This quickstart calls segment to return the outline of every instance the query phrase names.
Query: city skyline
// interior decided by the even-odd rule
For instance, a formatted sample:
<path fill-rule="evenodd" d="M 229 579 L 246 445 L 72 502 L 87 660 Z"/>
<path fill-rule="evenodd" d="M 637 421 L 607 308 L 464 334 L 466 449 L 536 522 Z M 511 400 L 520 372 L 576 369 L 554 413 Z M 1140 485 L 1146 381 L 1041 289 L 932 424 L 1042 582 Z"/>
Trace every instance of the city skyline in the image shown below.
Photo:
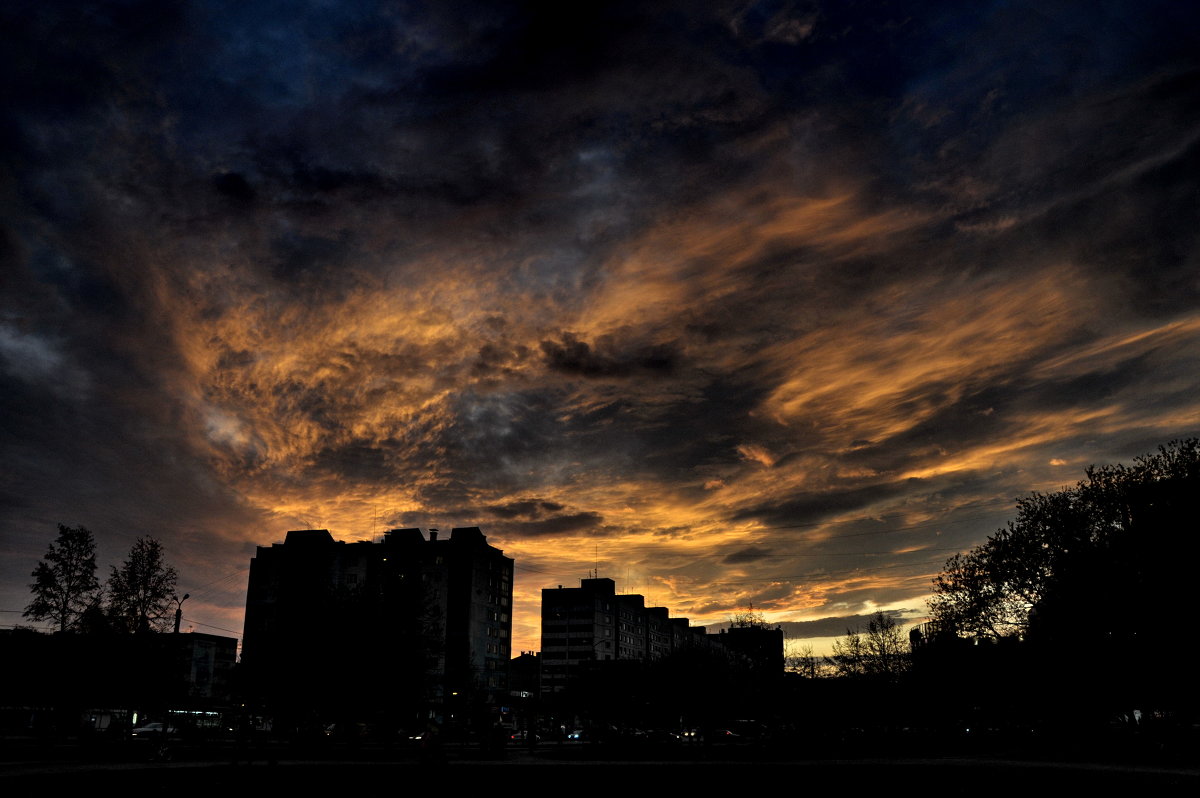
<path fill-rule="evenodd" d="M 1198 10 L 1172 3 L 1048 4 L 867 3 L 589 4 L 283 4 L 99 2 L 62 7 L 18 1 L 0 10 L 6 94 L 0 301 L 0 542 L 0 624 L 21 624 L 31 573 L 62 523 L 95 532 L 103 578 L 139 535 L 162 541 L 196 631 L 241 634 L 249 558 L 293 530 L 326 528 L 339 540 L 379 539 L 386 529 L 476 527 L 515 561 L 513 653 L 538 648 L 539 591 L 597 573 L 698 625 L 719 623 L 750 606 L 820 647 L 878 609 L 916 623 L 941 565 L 1015 518 L 1015 498 L 1076 484 L 1090 464 L 1127 463 L 1173 439 L 1200 435 L 1199 102 Z"/>

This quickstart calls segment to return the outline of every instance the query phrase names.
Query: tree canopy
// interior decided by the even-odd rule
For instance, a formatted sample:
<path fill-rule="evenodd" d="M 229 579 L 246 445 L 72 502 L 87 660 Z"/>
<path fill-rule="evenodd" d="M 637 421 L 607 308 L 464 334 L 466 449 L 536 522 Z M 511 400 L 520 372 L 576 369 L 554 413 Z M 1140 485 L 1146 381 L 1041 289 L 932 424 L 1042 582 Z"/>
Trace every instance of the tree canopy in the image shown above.
<path fill-rule="evenodd" d="M 730 628 L 751 628 L 768 629 L 772 627 L 766 619 L 762 612 L 755 611 L 752 603 L 746 611 L 733 614 L 730 618 Z"/>
<path fill-rule="evenodd" d="M 76 628 L 84 613 L 99 601 L 100 589 L 96 574 L 96 552 L 94 539 L 91 532 L 82 526 L 74 528 L 59 524 L 59 536 L 32 573 L 34 581 L 30 586 L 34 597 L 22 615 L 37 621 L 52 621 L 61 632 Z"/>
<path fill-rule="evenodd" d="M 128 557 L 120 568 L 113 567 L 108 583 L 110 615 L 117 624 L 132 632 L 165 631 L 171 620 L 170 605 L 175 595 L 177 571 L 165 562 L 161 544 L 153 537 L 139 537 L 135 542 Z"/>
<path fill-rule="evenodd" d="M 1178 563 L 1194 562 L 1197 540 L 1192 503 L 1200 491 L 1200 440 L 1190 439 L 1160 447 L 1158 453 L 1137 458 L 1132 466 L 1117 465 L 1088 468 L 1084 482 L 1051 494 L 1034 493 L 1017 501 L 1017 518 L 972 551 L 952 557 L 934 581 L 935 594 L 930 603 L 931 617 L 942 629 L 963 636 L 994 638 L 1025 635 L 1032 625 L 1050 628 L 1052 618 L 1078 625 L 1087 613 L 1083 601 L 1097 607 L 1116 590 L 1126 593 L 1125 607 L 1138 605 L 1158 618 L 1177 609 L 1175 592 L 1188 582 Z M 1146 622 L 1130 617 L 1116 618 L 1110 611 L 1105 618 L 1106 624 Z"/>
<path fill-rule="evenodd" d="M 868 622 L 866 630 L 848 630 L 844 638 L 834 642 L 831 661 L 839 677 L 869 677 L 888 680 L 893 679 L 908 670 L 909 660 L 907 643 L 894 617 L 879 611 Z"/>

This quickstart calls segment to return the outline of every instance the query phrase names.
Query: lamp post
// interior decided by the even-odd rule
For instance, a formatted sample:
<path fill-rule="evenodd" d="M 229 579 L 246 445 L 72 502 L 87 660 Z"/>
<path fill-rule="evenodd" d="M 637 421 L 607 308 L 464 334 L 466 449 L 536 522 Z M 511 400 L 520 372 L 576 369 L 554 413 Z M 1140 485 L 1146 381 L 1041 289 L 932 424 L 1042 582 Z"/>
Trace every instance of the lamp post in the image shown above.
<path fill-rule="evenodd" d="M 189 598 L 190 594 L 185 593 L 182 598 L 177 597 L 174 599 L 177 604 L 174 620 L 174 633 L 177 634 L 180 632 L 181 616 L 181 608 L 184 601 Z"/>

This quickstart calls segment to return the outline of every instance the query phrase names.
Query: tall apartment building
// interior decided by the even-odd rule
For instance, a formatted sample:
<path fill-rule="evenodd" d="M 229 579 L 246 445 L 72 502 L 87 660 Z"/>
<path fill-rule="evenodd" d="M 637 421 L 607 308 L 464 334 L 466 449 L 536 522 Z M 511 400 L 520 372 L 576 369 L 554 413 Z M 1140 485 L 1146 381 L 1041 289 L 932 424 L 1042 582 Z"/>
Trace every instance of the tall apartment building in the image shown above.
<path fill-rule="evenodd" d="M 450 695 L 480 697 L 494 705 L 507 691 L 507 665 L 510 658 L 513 560 L 491 545 L 477 527 L 455 528 L 445 540 L 432 529 L 427 539 L 418 528 L 387 531 L 381 543 L 335 541 L 326 529 L 288 531 L 284 543 L 258 547 L 250 569 L 242 660 L 252 682 L 267 699 L 295 704 L 305 701 L 365 705 L 377 699 L 415 702 L 414 693 L 421 689 L 423 702 L 441 706 Z"/>
<path fill-rule="evenodd" d="M 582 579 L 579 588 L 558 588 L 542 589 L 542 692 L 549 693 L 561 691 L 571 680 L 592 663 L 614 660 L 645 660 L 656 659 L 684 646 L 705 641 L 704 627 L 690 627 L 686 618 L 670 618 L 668 608 L 645 606 L 644 597 L 638 594 L 616 594 L 614 580 L 606 578 Z"/>

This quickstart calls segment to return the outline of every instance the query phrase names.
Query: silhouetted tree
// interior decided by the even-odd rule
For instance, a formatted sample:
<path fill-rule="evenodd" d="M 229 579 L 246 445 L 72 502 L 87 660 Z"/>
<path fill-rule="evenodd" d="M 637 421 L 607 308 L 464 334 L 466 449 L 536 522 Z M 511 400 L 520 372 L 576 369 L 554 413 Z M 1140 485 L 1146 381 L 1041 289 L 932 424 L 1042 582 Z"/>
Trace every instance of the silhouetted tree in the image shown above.
<path fill-rule="evenodd" d="M 910 662 L 907 642 L 894 618 L 879 611 L 870 620 L 865 631 L 848 629 L 845 638 L 834 643 L 832 661 L 838 675 L 845 677 L 869 677 L 892 680 L 908 670 Z"/>
<path fill-rule="evenodd" d="M 730 626 L 734 628 L 751 628 L 768 629 L 772 627 L 761 612 L 755 611 L 751 603 L 747 611 L 733 614 L 730 618 Z"/>
<path fill-rule="evenodd" d="M 51 620 L 61 632 L 76 628 L 84 613 L 99 602 L 100 588 L 96 575 L 95 544 L 92 534 L 84 527 L 72 528 L 59 523 L 59 537 L 50 546 L 45 556 L 32 573 L 34 580 L 30 587 L 35 596 L 22 615 L 37 621 Z"/>
<path fill-rule="evenodd" d="M 109 611 L 115 624 L 131 632 L 165 631 L 172 619 L 170 603 L 175 594 L 177 571 L 165 562 L 161 544 L 153 537 L 139 537 L 135 542 L 128 557 L 120 568 L 113 567 L 108 583 Z"/>
<path fill-rule="evenodd" d="M 1082 484 L 1080 488 L 1047 495 L 1035 494 L 1017 501 L 1018 517 L 970 553 L 954 555 L 935 579 L 935 595 L 929 604 L 935 622 L 969 636 L 996 639 L 1025 632 L 1030 609 L 1043 597 L 1049 583 L 1070 553 L 1080 551 L 1093 543 L 1103 523 Z"/>
<path fill-rule="evenodd" d="M 817 678 L 825 673 L 822 658 L 815 655 L 812 644 L 807 644 L 791 652 L 785 659 L 785 667 L 787 671 L 798 674 L 806 678 L 812 679 Z"/>
<path fill-rule="evenodd" d="M 966 636 L 995 639 L 1023 635 L 1029 628 L 1031 611 L 1048 618 L 1073 616 L 1076 623 L 1083 619 L 1075 606 L 1070 613 L 1055 611 L 1069 603 L 1067 598 L 1122 584 L 1133 594 L 1160 596 L 1152 612 L 1172 606 L 1172 597 L 1163 593 L 1174 589 L 1175 580 L 1162 578 L 1174 565 L 1161 552 L 1196 546 L 1188 518 L 1194 516 L 1194 498 L 1200 490 L 1200 441 L 1193 439 L 1160 447 L 1158 454 L 1138 458 L 1130 468 L 1122 465 L 1088 468 L 1086 481 L 1052 494 L 1035 494 L 1017 501 L 1017 518 L 972 551 L 952 557 L 934 581 L 935 594 L 930 603 L 931 618 L 942 628 Z M 1180 556 L 1175 559 L 1191 563 L 1192 556 Z"/>

